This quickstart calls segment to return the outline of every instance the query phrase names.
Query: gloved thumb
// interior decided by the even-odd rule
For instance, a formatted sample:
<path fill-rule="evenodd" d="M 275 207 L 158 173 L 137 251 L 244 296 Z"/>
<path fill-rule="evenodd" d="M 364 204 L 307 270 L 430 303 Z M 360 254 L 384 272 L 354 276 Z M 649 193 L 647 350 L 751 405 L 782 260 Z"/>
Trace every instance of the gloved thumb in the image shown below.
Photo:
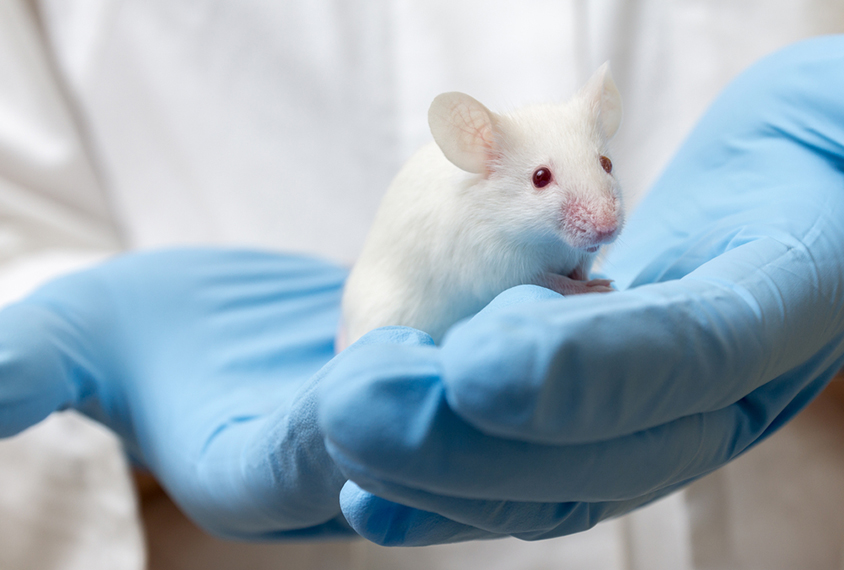
<path fill-rule="evenodd" d="M 68 320 L 48 306 L 29 302 L 21 302 L 6 307 L 0 313 L 0 437 L 12 436 L 41 421 L 54 411 L 71 407 L 93 392 L 95 383 L 90 363 L 79 343 L 79 336 Z"/>

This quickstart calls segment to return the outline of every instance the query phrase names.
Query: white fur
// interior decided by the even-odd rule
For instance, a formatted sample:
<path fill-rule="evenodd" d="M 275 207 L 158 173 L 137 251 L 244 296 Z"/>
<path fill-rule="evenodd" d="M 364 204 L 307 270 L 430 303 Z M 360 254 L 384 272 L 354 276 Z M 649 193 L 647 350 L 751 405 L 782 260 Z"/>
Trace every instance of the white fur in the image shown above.
<path fill-rule="evenodd" d="M 530 106 L 505 115 L 495 115 L 469 96 L 453 93 L 441 95 L 433 103 L 429 118 L 436 143 L 427 144 L 404 165 L 385 195 L 361 255 L 346 284 L 342 305 L 346 342 L 350 344 L 370 330 L 385 325 L 402 325 L 422 329 L 438 342 L 449 327 L 458 320 L 476 313 L 507 287 L 528 283 L 548 285 L 547 273 L 568 276 L 577 269 L 585 277 L 595 254 L 586 251 L 586 239 L 564 215 L 566 205 L 576 202 L 587 211 L 604 212 L 604 217 L 615 216 L 620 230 L 623 219 L 620 190 L 615 179 L 601 167 L 600 155 L 608 156 L 607 143 L 619 126 L 621 110 L 620 100 L 606 63 L 573 99 L 565 103 Z M 533 187 L 532 177 L 539 166 L 550 168 L 556 180 L 541 190 Z"/>

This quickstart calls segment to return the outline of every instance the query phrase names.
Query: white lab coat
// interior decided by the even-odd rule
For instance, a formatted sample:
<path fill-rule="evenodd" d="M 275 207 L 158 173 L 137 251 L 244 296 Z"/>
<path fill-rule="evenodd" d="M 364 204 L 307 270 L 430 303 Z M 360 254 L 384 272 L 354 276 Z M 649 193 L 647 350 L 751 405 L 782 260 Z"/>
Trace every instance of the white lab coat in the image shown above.
<path fill-rule="evenodd" d="M 446 0 L 0 0 L 0 304 L 15 299 L 50 277 L 86 266 L 120 250 L 184 244 L 227 244 L 311 253 L 350 265 L 356 257 L 383 191 L 401 163 L 427 139 L 426 110 L 436 93 L 453 90 L 467 91 L 494 110 L 567 97 L 607 58 L 624 98 L 625 117 L 614 147 L 614 165 L 633 208 L 709 102 L 732 77 L 757 58 L 799 38 L 844 30 L 844 6 L 837 0 L 664 1 Z M 383 549 L 364 542 L 264 545 L 229 544 L 195 534 L 175 535 L 157 526 L 150 537 L 169 546 L 169 554 L 154 557 L 161 568 L 471 568 L 639 570 L 844 569 L 844 444 L 844 421 L 822 400 L 771 440 L 683 493 L 579 535 L 537 543 L 507 540 L 415 549 Z M 126 464 L 117 442 L 106 430 L 67 412 L 0 444 L 0 568 L 135 569 L 144 567 L 143 540 Z"/>

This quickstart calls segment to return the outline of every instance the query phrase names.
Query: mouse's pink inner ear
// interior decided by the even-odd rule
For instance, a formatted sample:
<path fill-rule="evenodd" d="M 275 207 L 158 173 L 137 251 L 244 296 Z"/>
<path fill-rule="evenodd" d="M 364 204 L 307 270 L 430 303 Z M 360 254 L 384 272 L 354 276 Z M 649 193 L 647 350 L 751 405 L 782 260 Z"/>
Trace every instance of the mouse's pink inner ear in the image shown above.
<path fill-rule="evenodd" d="M 438 95 L 431 104 L 428 116 L 430 129 L 435 141 L 449 161 L 458 167 L 468 172 L 483 174 L 487 173 L 489 160 L 494 150 L 494 114 L 474 98 L 459 92 L 451 92 Z"/>
<path fill-rule="evenodd" d="M 612 77 L 609 62 L 605 62 L 592 76 L 586 83 L 581 92 L 592 104 L 606 140 L 610 140 L 616 133 L 620 125 L 622 117 L 622 103 L 619 91 Z"/>

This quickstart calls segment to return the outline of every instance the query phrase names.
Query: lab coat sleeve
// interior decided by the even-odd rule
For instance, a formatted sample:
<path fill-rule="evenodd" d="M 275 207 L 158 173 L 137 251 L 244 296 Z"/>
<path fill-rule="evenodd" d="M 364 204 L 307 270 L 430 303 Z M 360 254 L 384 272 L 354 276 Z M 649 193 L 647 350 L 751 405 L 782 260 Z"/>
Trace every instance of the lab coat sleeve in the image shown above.
<path fill-rule="evenodd" d="M 48 46 L 43 42 L 36 16 L 30 5 L 16 0 L 0 2 L 0 306 L 24 294 L 38 284 L 59 274 L 82 267 L 120 248 L 120 241 L 94 167 L 60 82 L 54 72 Z"/>
<path fill-rule="evenodd" d="M 119 236 L 71 108 L 53 67 L 33 6 L 19 0 L 0 0 L 0 308 L 51 278 L 89 265 L 121 248 Z M 55 414 L 42 423 L 10 439 L 0 440 L 0 568 L 37 568 L 138 570 L 144 566 L 143 543 L 127 465 L 117 439 L 103 428 L 71 412 Z"/>

